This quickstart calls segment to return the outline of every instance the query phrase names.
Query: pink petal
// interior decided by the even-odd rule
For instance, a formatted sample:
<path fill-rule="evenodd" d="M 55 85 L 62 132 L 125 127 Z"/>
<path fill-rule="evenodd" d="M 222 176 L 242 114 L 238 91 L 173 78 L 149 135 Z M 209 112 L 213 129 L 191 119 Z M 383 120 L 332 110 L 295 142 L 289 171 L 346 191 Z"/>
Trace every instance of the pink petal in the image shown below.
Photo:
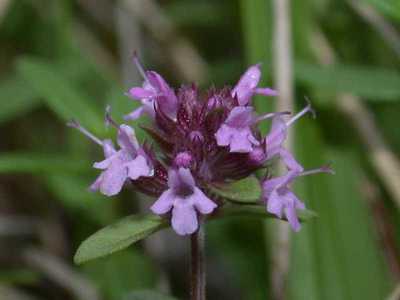
<path fill-rule="evenodd" d="M 121 190 L 124 183 L 127 177 L 127 172 L 126 168 L 118 164 L 112 164 L 107 170 L 103 172 L 103 178 L 100 186 L 100 190 L 104 195 L 111 196 L 118 194 Z"/>
<path fill-rule="evenodd" d="M 99 162 L 95 162 L 93 165 L 94 168 L 99 169 L 107 169 L 118 156 L 118 152 L 117 152 L 110 156 L 104 160 L 103 160 Z"/>
<path fill-rule="evenodd" d="M 133 88 L 131 88 L 128 93 L 129 96 L 135 99 L 147 99 L 155 96 L 155 92 L 144 88 L 136 87 Z"/>
<path fill-rule="evenodd" d="M 197 230 L 198 226 L 197 214 L 194 208 L 190 202 L 185 199 L 176 199 L 172 213 L 172 226 L 175 231 L 180 235 L 188 235 L 193 233 Z"/>
<path fill-rule="evenodd" d="M 130 155 L 135 155 L 139 146 L 139 144 L 136 137 L 135 132 L 130 126 L 123 124 L 119 127 L 117 140 L 119 145 L 122 149 L 126 150 L 132 154 Z"/>
<path fill-rule="evenodd" d="M 248 107 L 239 106 L 232 109 L 228 116 L 228 117 L 225 122 L 229 127 L 238 128 L 242 128 L 247 127 L 253 123 L 254 118 L 253 111 L 253 107 L 248 106 Z"/>
<path fill-rule="evenodd" d="M 114 147 L 113 142 L 110 140 L 104 140 L 103 143 L 103 148 L 104 156 L 107 158 L 111 157 L 113 155 L 117 152 Z"/>
<path fill-rule="evenodd" d="M 287 127 L 285 122 L 282 117 L 279 115 L 275 117 L 274 117 L 272 122 L 271 129 L 269 133 L 266 138 L 266 147 L 267 159 L 271 159 L 272 158 L 279 153 L 283 143 L 287 136 Z"/>
<path fill-rule="evenodd" d="M 282 217 L 282 210 L 284 205 L 283 200 L 277 192 L 275 189 L 271 194 L 269 198 L 267 200 L 267 211 L 273 214 L 274 214 L 280 218 Z"/>
<path fill-rule="evenodd" d="M 255 93 L 266 96 L 277 96 L 280 94 L 277 91 L 270 88 L 256 88 L 255 91 Z"/>
<path fill-rule="evenodd" d="M 261 72 L 258 64 L 253 66 L 249 67 L 246 71 L 241 77 L 239 81 L 233 89 L 232 92 L 232 97 L 237 96 L 239 104 L 243 106 L 248 104 L 250 99 L 254 92 L 254 90 L 257 86 L 261 77 Z"/>
<path fill-rule="evenodd" d="M 292 204 L 284 208 L 285 212 L 285 214 L 287 218 L 289 223 L 294 231 L 298 232 L 301 228 L 294 206 Z"/>
<path fill-rule="evenodd" d="M 251 131 L 250 129 L 247 135 L 247 138 L 249 141 L 250 142 L 255 146 L 259 146 L 260 144 L 260 143 L 254 136 Z"/>
<path fill-rule="evenodd" d="M 295 159 L 291 153 L 287 150 L 283 148 L 281 148 L 279 154 L 287 168 L 292 171 L 302 172 L 304 169 Z"/>
<path fill-rule="evenodd" d="M 152 205 L 150 209 L 156 214 L 160 214 L 158 215 L 164 214 L 170 211 L 172 208 L 174 201 L 174 195 L 172 190 L 168 189 L 169 190 L 164 191 L 157 201 Z"/>
<path fill-rule="evenodd" d="M 285 206 L 284 211 L 289 223 L 294 231 L 299 231 L 301 227 L 297 216 L 297 212 L 296 209 L 303 209 L 305 208 L 304 203 L 303 203 L 298 199 L 294 193 L 289 190 L 286 190 L 282 197 Z"/>
<path fill-rule="evenodd" d="M 143 106 L 140 106 L 140 107 L 136 109 L 127 115 L 124 116 L 124 119 L 127 120 L 135 120 L 139 118 L 143 115 L 145 111 Z"/>
<path fill-rule="evenodd" d="M 275 189 L 287 182 L 286 176 L 280 176 L 278 177 L 269 179 L 263 182 L 263 190 L 264 196 L 265 198 L 269 198 L 274 189 Z"/>
<path fill-rule="evenodd" d="M 163 112 L 171 117 L 175 118 L 177 110 L 177 98 L 174 92 L 166 82 L 161 75 L 153 71 L 149 71 L 146 73 L 150 84 L 157 94 L 155 99 L 157 104 Z"/>
<path fill-rule="evenodd" d="M 128 168 L 128 177 L 133 180 L 135 180 L 142 176 L 148 176 L 151 172 L 151 170 L 147 162 L 146 158 L 139 154 L 136 158 L 129 162 L 124 165 Z"/>
<path fill-rule="evenodd" d="M 168 84 L 166 82 L 161 75 L 156 72 L 152 71 L 147 71 L 146 74 L 149 81 L 149 83 L 155 91 L 156 90 L 158 93 L 162 93 L 169 92 L 170 88 Z"/>
<path fill-rule="evenodd" d="M 242 130 L 236 130 L 232 136 L 231 138 L 230 145 L 230 152 L 243 153 L 248 153 L 252 151 L 253 147 L 253 145 L 259 145 L 259 142 L 253 137 L 251 132 L 250 129 L 246 129 Z"/>
<path fill-rule="evenodd" d="M 231 138 L 233 130 L 228 126 L 224 124 L 222 124 L 220 128 L 218 130 L 215 135 L 217 143 L 220 146 L 228 146 L 230 143 Z"/>
<path fill-rule="evenodd" d="M 196 187 L 194 189 L 194 193 L 192 197 L 195 208 L 201 213 L 204 214 L 208 214 L 212 212 L 217 206 L 214 202 L 207 197 L 201 190 Z"/>
<path fill-rule="evenodd" d="M 103 179 L 103 174 L 101 173 L 96 179 L 94 183 L 92 183 L 92 184 L 89 188 L 90 191 L 94 192 L 99 190 L 100 188 L 101 183 Z"/>

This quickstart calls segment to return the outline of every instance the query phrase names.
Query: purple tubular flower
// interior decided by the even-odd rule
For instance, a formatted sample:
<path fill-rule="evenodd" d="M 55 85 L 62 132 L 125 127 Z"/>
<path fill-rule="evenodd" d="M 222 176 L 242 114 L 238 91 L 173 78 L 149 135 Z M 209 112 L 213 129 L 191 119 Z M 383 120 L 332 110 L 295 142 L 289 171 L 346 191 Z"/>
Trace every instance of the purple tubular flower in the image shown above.
<path fill-rule="evenodd" d="M 275 96 L 278 94 L 275 90 L 268 88 L 256 88 L 259 82 L 261 77 L 261 71 L 258 63 L 257 65 L 250 66 L 247 70 L 242 76 L 239 81 L 233 89 L 232 92 L 232 97 L 237 97 L 238 101 L 240 105 L 244 106 L 249 104 L 252 96 L 255 94 L 259 94 L 267 96 Z"/>
<path fill-rule="evenodd" d="M 118 132 L 118 143 L 121 149 L 118 151 L 115 150 L 111 142 L 107 141 L 103 143 L 103 147 L 106 159 L 100 162 L 93 163 L 94 168 L 104 170 L 90 187 L 92 191 L 98 190 L 105 195 L 110 196 L 118 194 L 121 190 L 123 185 L 127 179 L 135 180 L 142 176 L 152 176 L 153 170 L 149 163 L 145 154 L 140 148 L 136 139 L 134 131 L 132 128 L 126 125 L 121 125 Z"/>
<path fill-rule="evenodd" d="M 299 209 L 303 210 L 305 207 L 304 203 L 300 201 L 288 186 L 298 175 L 299 177 L 299 172 L 293 171 L 289 171 L 286 175 L 271 179 L 266 180 L 263 184 L 263 197 L 266 202 L 267 211 L 271 213 L 276 215 L 277 217 L 282 218 L 282 214 L 284 213 L 288 220 L 291 226 L 295 231 L 299 231 L 301 226 L 298 220 L 296 210 Z"/>
<path fill-rule="evenodd" d="M 230 146 L 230 152 L 245 153 L 249 153 L 253 151 L 253 146 L 259 146 L 260 142 L 255 138 L 252 132 L 252 126 L 266 119 L 285 114 L 287 112 L 279 113 L 269 113 L 259 117 L 255 116 L 252 106 L 237 106 L 231 110 L 227 118 L 215 134 L 216 141 L 219 146 Z"/>
<path fill-rule="evenodd" d="M 168 189 L 162 193 L 158 200 L 157 200 L 150 209 L 156 214 L 162 215 L 172 210 L 172 228 L 180 235 L 186 235 L 194 233 L 197 230 L 198 226 L 197 212 L 204 214 L 210 214 L 217 206 L 214 202 L 207 197 L 198 187 L 196 187 L 194 179 L 189 169 L 183 168 L 179 168 L 178 170 L 170 169 L 168 176 Z"/>
<path fill-rule="evenodd" d="M 267 160 L 271 159 L 277 156 L 281 157 L 283 161 L 289 170 L 295 170 L 299 172 L 303 172 L 303 167 L 295 160 L 292 154 L 283 147 L 283 144 L 287 136 L 287 131 L 290 126 L 298 119 L 304 115 L 308 112 L 314 113 L 310 104 L 308 104 L 305 108 L 294 116 L 288 121 L 286 123 L 283 118 L 282 114 L 277 114 L 273 117 L 271 129 L 269 133 L 265 138 L 266 152 L 267 156 L 266 157 Z"/>
<path fill-rule="evenodd" d="M 263 198 L 266 203 L 266 210 L 280 218 L 282 218 L 283 213 L 294 231 L 299 231 L 301 227 L 297 215 L 297 210 L 304 210 L 305 206 L 291 190 L 289 186 L 297 177 L 309 175 L 323 172 L 324 173 L 334 173 L 329 167 L 325 166 L 323 167 L 303 172 L 299 172 L 295 170 L 290 170 L 284 175 L 276 178 L 268 179 L 263 182 Z"/>
<path fill-rule="evenodd" d="M 257 146 L 261 143 L 253 136 L 250 126 L 254 123 L 253 107 L 244 107 L 240 106 L 232 109 L 228 117 L 218 130 L 215 135 L 217 142 L 218 146 L 230 146 L 230 152 L 235 152 L 246 153 L 250 152 L 253 148 L 253 146 Z"/>
<path fill-rule="evenodd" d="M 127 94 L 130 97 L 135 100 L 139 100 L 142 104 L 142 106 L 133 111 L 129 114 L 125 116 L 125 120 L 134 120 L 138 118 L 143 114 L 147 114 L 154 119 L 155 115 L 155 110 L 154 106 L 157 105 L 164 113 L 173 118 L 176 118 L 177 106 L 177 99 L 174 92 L 162 77 L 162 76 L 153 71 L 144 71 L 136 56 L 134 58 L 134 62 L 145 80 L 142 87 L 132 87 Z"/>

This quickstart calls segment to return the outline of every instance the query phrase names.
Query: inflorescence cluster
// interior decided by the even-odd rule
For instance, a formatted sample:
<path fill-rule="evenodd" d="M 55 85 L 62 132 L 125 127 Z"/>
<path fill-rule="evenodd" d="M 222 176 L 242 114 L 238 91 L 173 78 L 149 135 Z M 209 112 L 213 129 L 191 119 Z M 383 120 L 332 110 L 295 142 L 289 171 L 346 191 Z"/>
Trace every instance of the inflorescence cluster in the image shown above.
<path fill-rule="evenodd" d="M 91 191 L 100 191 L 103 195 L 112 196 L 118 194 L 127 181 L 131 182 L 138 191 L 157 198 L 151 208 L 153 213 L 171 218 L 172 227 L 180 235 L 192 234 L 197 230 L 199 214 L 204 215 L 211 214 L 216 208 L 225 204 L 212 198 L 210 188 L 246 178 L 258 170 L 270 168 L 270 161 L 280 159 L 287 169 L 286 173 L 278 177 L 267 176 L 259 181 L 263 192 L 260 201 L 265 202 L 266 211 L 275 215 L 279 218 L 285 217 L 296 232 L 301 228 L 296 212 L 306 207 L 291 190 L 290 186 L 295 179 L 301 176 L 322 172 L 332 172 L 328 166 L 306 171 L 283 145 L 289 128 L 300 118 L 309 112 L 314 113 L 309 103 L 304 109 L 291 117 L 289 112 L 277 112 L 257 115 L 252 104 L 253 95 L 276 96 L 277 92 L 269 88 L 257 87 L 261 76 L 260 65 L 250 66 L 233 88 L 225 87 L 221 89 L 213 88 L 202 94 L 195 85 L 182 86 L 177 90 L 172 89 L 160 75 L 153 71 L 144 71 L 136 56 L 134 60 L 144 80 L 142 87 L 132 87 L 127 94 L 130 98 L 141 103 L 140 107 L 124 117 L 128 120 L 135 120 L 145 114 L 152 119 L 152 126 L 143 127 L 151 138 L 158 144 L 160 150 L 156 153 L 149 143 L 139 144 L 133 128 L 125 124 L 120 125 L 115 123 L 107 111 L 106 120 L 118 128 L 117 147 L 109 140 L 100 140 L 75 121 L 71 121 L 69 125 L 79 130 L 103 148 L 105 159 L 92 165 L 102 172 L 90 187 Z M 259 123 L 270 119 L 272 123 L 269 133 L 264 137 L 257 128 Z"/>

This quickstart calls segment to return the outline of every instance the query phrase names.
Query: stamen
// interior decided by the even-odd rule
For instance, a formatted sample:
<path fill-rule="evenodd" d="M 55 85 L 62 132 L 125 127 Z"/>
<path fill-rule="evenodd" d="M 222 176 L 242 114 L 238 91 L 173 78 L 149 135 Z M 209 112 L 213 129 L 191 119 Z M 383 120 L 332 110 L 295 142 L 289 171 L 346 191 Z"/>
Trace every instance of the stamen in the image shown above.
<path fill-rule="evenodd" d="M 312 108 L 311 103 L 308 98 L 305 98 L 307 102 L 307 106 L 302 110 L 290 119 L 286 124 L 288 126 L 289 126 L 304 115 L 309 112 L 312 114 L 313 118 L 315 118 L 316 114 L 314 109 Z"/>
<path fill-rule="evenodd" d="M 329 164 L 327 165 L 322 166 L 319 168 L 311 169 L 303 172 L 298 175 L 301 176 L 306 176 L 315 174 L 320 173 L 324 173 L 335 174 L 334 170 L 331 168 Z"/>
<path fill-rule="evenodd" d="M 264 120 L 275 117 L 276 116 L 283 115 L 287 115 L 292 114 L 288 111 L 283 111 L 285 112 L 269 113 L 268 113 L 259 117 L 255 119 L 254 123 L 258 123 Z"/>
<path fill-rule="evenodd" d="M 136 50 L 133 55 L 133 61 L 136 67 L 141 75 L 145 81 L 149 82 L 148 78 L 145 71 L 138 58 L 138 56 L 136 52 Z"/>
<path fill-rule="evenodd" d="M 73 119 L 68 122 L 67 121 L 67 126 L 77 129 L 86 136 L 93 141 L 101 146 L 103 146 L 103 145 L 102 141 L 91 133 L 86 129 L 80 125 L 80 123 Z"/>
<path fill-rule="evenodd" d="M 111 125 L 115 127 L 117 129 L 119 129 L 120 125 L 119 127 L 118 123 L 112 118 L 111 113 L 111 106 L 109 105 L 106 106 L 105 115 L 105 123 L 106 127 L 109 127 Z"/>

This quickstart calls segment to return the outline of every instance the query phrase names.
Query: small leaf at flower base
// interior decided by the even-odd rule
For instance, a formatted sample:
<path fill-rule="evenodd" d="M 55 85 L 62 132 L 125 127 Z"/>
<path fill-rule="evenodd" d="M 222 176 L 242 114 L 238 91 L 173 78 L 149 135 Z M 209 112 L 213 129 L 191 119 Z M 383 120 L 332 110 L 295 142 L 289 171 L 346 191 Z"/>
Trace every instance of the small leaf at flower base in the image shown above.
<path fill-rule="evenodd" d="M 253 176 L 246 177 L 247 178 L 227 184 L 222 185 L 218 186 L 213 186 L 211 189 L 212 192 L 219 196 L 235 202 L 246 203 L 256 203 L 261 197 L 261 193 L 262 193 L 260 184 L 257 178 Z"/>
<path fill-rule="evenodd" d="M 80 246 L 75 255 L 74 261 L 77 265 L 97 258 L 103 257 L 125 248 L 138 241 L 167 226 L 167 222 L 163 219 L 154 215 L 132 215 L 122 219 L 117 222 L 102 229 L 97 232 L 84 241 Z"/>
<path fill-rule="evenodd" d="M 140 291 L 135 291 L 131 293 L 129 293 L 125 298 L 124 296 L 123 300 L 175 300 L 177 299 L 157 292 L 156 291 L 146 290 L 142 290 Z"/>

